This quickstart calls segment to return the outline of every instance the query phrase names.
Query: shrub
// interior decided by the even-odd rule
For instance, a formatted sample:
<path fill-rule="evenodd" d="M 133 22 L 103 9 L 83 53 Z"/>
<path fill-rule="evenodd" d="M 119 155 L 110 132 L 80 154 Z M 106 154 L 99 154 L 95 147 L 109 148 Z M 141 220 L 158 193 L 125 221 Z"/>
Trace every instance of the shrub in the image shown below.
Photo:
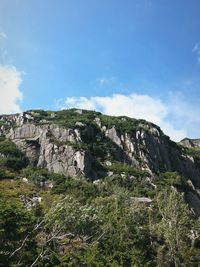
<path fill-rule="evenodd" d="M 8 139 L 2 138 L 2 140 L 0 140 L 0 167 L 7 168 L 12 170 L 17 171 L 23 168 L 28 165 L 28 160 L 23 153 L 19 150 L 15 144 Z"/>

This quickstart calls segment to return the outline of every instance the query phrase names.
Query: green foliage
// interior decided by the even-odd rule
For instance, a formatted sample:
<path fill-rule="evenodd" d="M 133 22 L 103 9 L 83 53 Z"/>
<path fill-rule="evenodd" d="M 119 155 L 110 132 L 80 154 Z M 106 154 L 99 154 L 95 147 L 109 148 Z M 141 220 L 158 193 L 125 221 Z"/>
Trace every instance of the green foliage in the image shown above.
<path fill-rule="evenodd" d="M 127 175 L 111 175 L 113 176 L 106 177 L 104 178 L 102 183 L 100 183 L 98 187 L 100 191 L 100 195 L 105 196 L 111 195 L 116 189 L 117 188 L 121 188 L 127 191 L 131 194 L 130 195 L 139 197 L 143 196 L 147 197 L 151 197 L 155 195 L 155 191 L 152 187 L 148 180 L 147 180 L 142 177 L 134 177 Z"/>
<path fill-rule="evenodd" d="M 162 173 L 157 177 L 155 181 L 158 186 L 162 188 L 164 187 L 171 186 L 175 186 L 175 187 L 184 189 L 187 186 L 185 178 L 177 173 L 178 172 L 165 172 L 163 173 Z"/>
<path fill-rule="evenodd" d="M 118 117 L 113 116 L 101 115 L 100 118 L 102 122 L 102 125 L 104 125 L 108 128 L 112 128 L 114 125 L 118 131 L 122 134 L 123 133 L 131 133 L 136 130 L 142 130 L 146 132 L 148 132 L 152 126 L 153 124 L 144 120 L 138 120 L 124 116 Z"/>
<path fill-rule="evenodd" d="M 46 111 L 39 109 L 37 110 L 29 110 L 28 113 L 32 113 L 30 114 L 34 117 L 34 121 L 37 123 L 38 123 L 42 120 L 48 120 L 51 113 L 51 112 Z"/>
<path fill-rule="evenodd" d="M 200 259 L 200 248 L 198 239 L 200 235 L 200 225 L 198 221 L 194 221 L 181 193 L 177 192 L 175 188 L 184 189 L 185 180 L 176 173 L 164 172 L 151 182 L 149 179 L 149 173 L 132 167 L 124 163 L 114 162 L 107 168 L 115 174 L 93 183 L 82 178 L 75 178 L 49 172 L 45 169 L 29 167 L 22 169 L 18 175 L 27 178 L 29 182 L 25 183 L 20 180 L 0 180 L 0 187 L 0 236 L 0 266 L 31 266 L 35 261 L 35 266 L 101 266 L 152 267 L 156 266 L 161 267 L 198 266 Z M 22 206 L 21 195 L 28 197 L 36 194 L 42 196 L 42 202 L 29 212 Z M 45 181 L 52 181 L 54 186 L 52 190 L 43 188 L 37 185 Z M 139 202 L 136 197 L 151 197 L 152 203 Z M 196 239 L 191 239 L 194 234 Z"/>
<path fill-rule="evenodd" d="M 82 189 L 80 185 L 83 181 L 71 178 L 67 178 L 68 186 L 68 191 L 57 199 L 50 209 L 46 211 L 40 228 L 35 234 L 31 235 L 34 219 L 30 212 L 26 212 L 19 204 L 7 204 L 1 208 L 0 216 L 1 228 L 1 236 L 4 242 L 3 247 L 3 252 L 7 251 L 11 254 L 15 249 L 21 245 L 26 235 L 29 236 L 23 248 L 13 258 L 6 257 L 3 253 L 1 260 L 6 266 L 20 260 L 23 266 L 30 265 L 38 258 L 36 266 L 135 266 L 180 266 L 180 263 L 184 263 L 184 266 L 196 266 L 194 261 L 198 262 L 198 249 L 193 249 L 189 233 L 193 225 L 188 208 L 180 194 L 174 191 L 160 191 L 156 197 L 153 205 L 150 210 L 145 204 L 135 202 L 130 202 L 130 192 L 119 185 L 114 187 L 110 195 L 101 194 L 102 186 L 100 191 L 84 198 L 77 197 L 77 192 L 81 193 Z M 94 201 L 88 201 L 91 196 Z M 57 177 L 58 181 L 62 177 Z M 84 181 L 87 184 L 92 184 Z"/>
<path fill-rule="evenodd" d="M 93 234 L 97 231 L 98 220 L 95 209 L 90 205 L 87 204 L 83 205 L 77 201 L 73 196 L 66 196 L 61 198 L 55 206 L 53 206 L 51 210 L 46 214 L 45 219 L 47 230 L 53 232 L 60 230 L 64 233 L 73 233 L 73 235 L 84 236 L 84 235 Z"/>
<path fill-rule="evenodd" d="M 0 127 L 6 124 L 7 123 L 3 120 L 0 120 Z"/>
<path fill-rule="evenodd" d="M 75 179 L 68 176 L 69 177 L 63 176 L 65 175 L 60 175 L 58 178 L 57 176 L 55 180 L 54 178 L 54 186 L 52 192 L 55 194 L 62 194 L 60 193 L 68 194 L 72 194 L 74 197 L 83 201 L 88 201 L 93 198 L 98 194 L 98 190 L 96 186 L 91 182 L 87 181 L 83 179 Z"/>
<path fill-rule="evenodd" d="M 200 159 L 200 148 L 198 147 L 195 147 L 191 148 L 186 148 L 185 154 L 186 152 L 186 154 L 191 156 L 197 159 Z"/>
<path fill-rule="evenodd" d="M 198 169 L 200 165 L 200 147 L 193 147 L 187 148 L 189 147 L 185 147 L 182 145 L 180 145 L 182 154 L 185 156 L 193 157 L 194 158 L 194 162 L 197 167 Z"/>
<path fill-rule="evenodd" d="M 111 171 L 115 174 L 122 174 L 122 173 L 127 175 L 131 175 L 137 177 L 148 177 L 150 175 L 148 171 L 142 170 L 138 168 L 133 167 L 125 163 L 117 162 L 113 162 L 112 165 L 107 167 L 109 171 Z"/>
<path fill-rule="evenodd" d="M 73 128 L 77 127 L 76 123 L 79 122 L 83 123 L 85 125 L 95 125 L 94 121 L 96 117 L 100 118 L 101 122 L 102 122 L 102 126 L 106 126 L 108 128 L 112 128 L 114 125 L 120 133 L 131 133 L 136 130 L 142 130 L 148 132 L 152 126 L 157 127 L 160 132 L 160 128 L 153 124 L 144 120 L 138 120 L 134 119 L 124 116 L 118 117 L 114 116 L 110 116 L 104 115 L 99 112 L 86 110 L 81 110 L 80 112 L 76 109 L 65 109 L 67 110 L 56 111 L 58 112 L 39 110 L 32 110 L 28 111 L 33 116 L 36 123 L 40 123 L 42 120 L 46 120 L 46 121 L 55 123 L 66 127 Z"/>
<path fill-rule="evenodd" d="M 85 149 L 89 151 L 94 157 L 101 160 L 101 161 L 105 161 L 107 159 L 111 159 L 116 160 L 118 151 L 119 149 L 110 139 L 105 136 L 102 132 L 98 131 L 92 140 L 91 138 L 87 137 L 87 144 Z"/>
<path fill-rule="evenodd" d="M 83 110 L 81 115 L 76 109 L 66 109 L 68 110 L 63 110 L 55 112 L 50 111 L 38 110 L 31 110 L 27 112 L 30 112 L 37 124 L 38 123 L 43 123 L 42 120 L 55 123 L 69 128 L 74 128 L 76 123 L 77 122 L 81 122 L 85 124 L 91 123 L 98 114 L 101 114 L 98 112 Z"/>
<path fill-rule="evenodd" d="M 25 266 L 29 265 L 31 261 L 33 261 L 34 254 L 36 251 L 36 245 L 34 241 L 33 237 L 31 233 L 33 228 L 34 220 L 31 214 L 25 211 L 22 207 L 18 205 L 14 202 L 8 202 L 4 203 L 0 202 L 0 245 L 1 249 L 0 254 L 0 266 L 15 266 L 18 261 L 18 266 Z M 26 237 L 26 244 L 19 249 L 23 242 Z"/>
<path fill-rule="evenodd" d="M 0 153 L 6 156 L 6 157 L 9 156 L 17 157 L 21 156 L 21 154 L 20 150 L 18 150 L 15 144 L 9 140 L 5 140 L 7 139 L 3 140 L 0 143 Z"/>
<path fill-rule="evenodd" d="M 22 152 L 18 149 L 14 143 L 9 140 L 10 139 L 1 138 L 0 141 L 0 168 L 7 168 L 14 171 L 18 171 L 23 168 L 28 164 L 28 160 L 27 159 Z M 4 177 L 2 178 L 6 178 L 8 177 Z"/>
<path fill-rule="evenodd" d="M 22 175 L 26 177 L 29 181 L 33 182 L 34 184 L 39 186 L 41 182 L 44 182 L 50 179 L 51 179 L 52 175 L 55 175 L 51 173 L 46 169 L 39 168 L 28 166 L 21 171 Z"/>
<path fill-rule="evenodd" d="M 21 199 L 22 193 L 24 196 L 28 196 L 32 194 L 36 193 L 36 189 L 33 185 L 26 183 L 23 182 L 19 180 L 15 180 L 4 179 L 0 180 L 0 197 L 1 201 L 7 203 L 5 202 L 13 201 L 19 204 L 20 202 L 21 204 Z"/>
<path fill-rule="evenodd" d="M 15 173 L 13 173 L 13 172 L 9 170 L 4 168 L 0 168 L 0 180 L 3 179 L 13 179 L 15 177 Z M 0 158 L 0 162 L 3 162 L 1 160 Z"/>
<path fill-rule="evenodd" d="M 157 223 L 153 225 L 153 229 L 155 232 L 159 241 L 157 251 L 157 266 L 181 266 L 184 261 L 184 266 L 198 266 L 194 265 L 195 255 L 190 237 L 192 225 L 192 221 L 190 217 L 190 212 L 188 207 L 184 200 L 183 196 L 174 190 L 167 190 L 165 191 L 160 191 L 156 199 L 157 211 L 158 212 L 157 216 L 161 216 Z"/>
<path fill-rule="evenodd" d="M 47 243 L 43 243 L 44 249 L 52 248 L 52 239 L 54 246 L 54 252 L 57 251 L 57 257 L 60 261 L 59 266 L 82 266 L 82 264 L 89 266 L 102 266 L 106 265 L 111 266 L 150 266 L 151 258 L 151 247 L 147 251 L 146 246 L 150 245 L 150 240 L 148 234 L 148 211 L 146 207 L 135 204 L 130 206 L 127 193 L 123 190 L 119 189 L 112 195 L 108 197 L 97 197 L 94 202 L 86 204 L 82 204 L 73 197 L 68 195 L 60 199 L 45 216 L 45 231 L 51 241 Z M 58 257 L 60 249 L 64 252 L 63 256 Z"/>
<path fill-rule="evenodd" d="M 78 150 L 83 150 L 90 154 L 92 159 L 93 170 L 100 176 L 111 175 L 95 182 L 80 177 L 76 178 L 50 172 L 45 169 L 27 166 L 28 162 L 23 153 L 19 151 L 14 143 L 2 136 L 0 138 L 0 244 L 0 266 L 50 266 L 94 266 L 161 267 L 198 266 L 200 262 L 200 224 L 198 220 L 194 220 L 181 192 L 186 192 L 188 188 L 185 178 L 174 172 L 166 172 L 153 179 L 148 172 L 122 162 L 127 160 L 122 149 L 105 136 L 95 121 L 97 117 L 101 120 L 101 125 L 110 128 L 115 127 L 118 133 L 136 134 L 136 130 L 141 130 L 148 135 L 151 130 L 152 124 L 143 120 L 136 120 L 125 117 L 111 117 L 92 111 L 71 109 L 56 112 L 39 110 L 29 111 L 34 118 L 36 124 L 54 123 L 69 128 L 75 128 L 80 130 L 82 142 L 62 142 L 50 135 L 51 141 L 58 146 L 69 145 Z M 22 196 L 28 199 L 35 196 L 41 196 L 42 202 L 36 204 L 32 210 L 27 210 L 26 205 L 22 203 Z M 172 146 L 199 160 L 199 149 L 184 149 L 171 141 Z M 53 182 L 53 189 L 45 188 L 40 185 L 47 181 Z M 149 197 L 151 201 L 141 201 L 141 197 Z M 139 150 L 145 150 L 144 144 L 139 144 Z M 166 166 L 161 164 L 160 170 L 166 171 Z M 107 166 L 106 161 L 110 161 L 111 165 Z M 26 177 L 28 182 L 20 179 Z"/>

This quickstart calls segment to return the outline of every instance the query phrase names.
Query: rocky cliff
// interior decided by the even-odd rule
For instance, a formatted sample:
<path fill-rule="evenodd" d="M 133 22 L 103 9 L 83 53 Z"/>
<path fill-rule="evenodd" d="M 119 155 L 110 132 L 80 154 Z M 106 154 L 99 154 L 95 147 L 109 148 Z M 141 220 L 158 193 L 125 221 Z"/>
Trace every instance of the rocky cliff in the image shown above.
<path fill-rule="evenodd" d="M 54 172 L 59 172 L 71 175 L 81 175 L 94 180 L 106 175 L 108 166 L 115 162 L 122 162 L 129 165 L 143 170 L 147 170 L 151 176 L 167 171 L 176 171 L 190 179 L 196 186 L 200 186 L 200 167 L 198 159 L 187 152 L 187 150 L 183 145 L 187 146 L 192 141 L 185 140 L 179 145 L 172 141 L 163 133 L 159 127 L 149 122 L 122 117 L 109 117 L 97 112 L 74 109 L 56 112 L 38 110 L 25 112 L 20 114 L 0 116 L 0 134 L 5 136 L 13 141 L 21 151 L 25 153 L 30 162 L 33 166 L 42 167 Z M 195 139 L 192 144 L 197 144 Z"/>

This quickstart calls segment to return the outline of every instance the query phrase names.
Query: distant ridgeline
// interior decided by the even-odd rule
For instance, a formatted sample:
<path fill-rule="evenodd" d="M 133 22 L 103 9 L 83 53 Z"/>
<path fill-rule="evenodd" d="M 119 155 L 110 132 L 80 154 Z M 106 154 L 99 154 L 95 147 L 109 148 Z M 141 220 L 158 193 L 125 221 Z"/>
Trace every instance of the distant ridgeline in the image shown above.
<path fill-rule="evenodd" d="M 2 249 L 0 253 L 0 266 L 198 266 L 200 253 L 199 249 L 200 245 L 198 217 L 200 216 L 200 139 L 190 139 L 186 138 L 178 143 L 171 141 L 157 125 L 143 120 L 137 120 L 123 116 L 117 117 L 104 115 L 99 112 L 75 109 L 58 111 L 31 110 L 20 114 L 6 115 L 0 115 L 0 195 L 1 199 L 0 224 L 0 245 Z"/>

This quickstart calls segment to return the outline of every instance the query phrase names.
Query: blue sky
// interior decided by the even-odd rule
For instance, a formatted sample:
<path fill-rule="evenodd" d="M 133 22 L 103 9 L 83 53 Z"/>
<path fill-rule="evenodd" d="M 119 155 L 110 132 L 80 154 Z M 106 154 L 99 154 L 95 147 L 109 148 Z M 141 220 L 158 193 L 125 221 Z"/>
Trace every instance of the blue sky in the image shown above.
<path fill-rule="evenodd" d="M 193 138 L 200 137 L 200 13 L 200 0 L 194 0 L 100 0 L 0 0 L 0 113 L 6 113 L 22 111 L 35 108 L 56 109 L 75 106 L 79 107 L 97 109 L 111 115 L 127 115 L 138 118 L 144 118 L 159 124 L 172 139 L 177 140 L 185 136 Z"/>

